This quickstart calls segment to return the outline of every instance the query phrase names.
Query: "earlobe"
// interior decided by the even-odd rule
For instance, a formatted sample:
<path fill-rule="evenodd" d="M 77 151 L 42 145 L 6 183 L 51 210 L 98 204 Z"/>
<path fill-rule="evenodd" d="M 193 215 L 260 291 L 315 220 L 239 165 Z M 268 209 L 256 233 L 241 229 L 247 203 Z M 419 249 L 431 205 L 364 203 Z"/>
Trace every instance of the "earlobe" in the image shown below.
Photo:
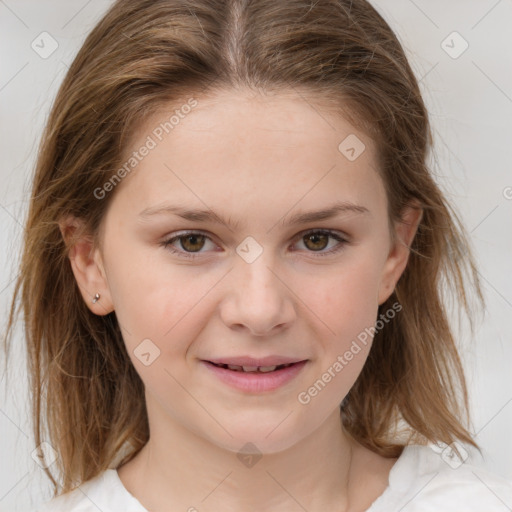
<path fill-rule="evenodd" d="M 113 305 L 100 250 L 94 243 L 92 235 L 85 233 L 83 222 L 79 219 L 71 216 L 59 222 L 60 231 L 68 248 L 68 255 L 74 276 L 83 298 L 88 308 L 94 313 L 101 316 L 108 314 L 114 310 Z"/>
<path fill-rule="evenodd" d="M 379 305 L 383 304 L 393 292 L 399 279 L 406 268 L 410 253 L 410 249 L 418 228 L 423 216 L 423 210 L 416 199 L 408 205 L 403 211 L 400 221 L 395 224 L 395 240 L 391 247 L 385 264 L 379 289 L 378 302 Z"/>

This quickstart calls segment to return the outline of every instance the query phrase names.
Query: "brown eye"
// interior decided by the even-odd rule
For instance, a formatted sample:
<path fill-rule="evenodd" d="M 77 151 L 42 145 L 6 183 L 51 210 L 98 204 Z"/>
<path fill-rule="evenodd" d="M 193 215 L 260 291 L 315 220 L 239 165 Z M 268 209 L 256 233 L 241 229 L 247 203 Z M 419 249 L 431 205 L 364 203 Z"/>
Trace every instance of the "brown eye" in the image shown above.
<path fill-rule="evenodd" d="M 322 250 L 326 248 L 328 244 L 329 239 L 331 235 L 321 232 L 314 233 L 308 234 L 303 237 L 306 246 L 310 249 L 314 251 Z"/>
<path fill-rule="evenodd" d="M 317 229 L 304 233 L 297 244 L 305 246 L 300 250 L 303 252 L 314 254 L 315 257 L 319 257 L 333 255 L 343 249 L 349 242 L 346 238 L 339 233 L 328 230 L 321 230 Z"/>
<path fill-rule="evenodd" d="M 182 232 L 182 233 L 161 242 L 161 246 L 182 257 L 194 258 L 199 257 L 204 253 L 209 252 L 202 249 L 208 249 L 208 242 L 212 246 L 216 246 L 208 235 L 198 232 Z"/>
<path fill-rule="evenodd" d="M 202 249 L 204 245 L 206 236 L 198 234 L 189 234 L 189 235 L 178 237 L 181 247 L 185 250 L 189 252 L 194 252 L 198 251 Z"/>

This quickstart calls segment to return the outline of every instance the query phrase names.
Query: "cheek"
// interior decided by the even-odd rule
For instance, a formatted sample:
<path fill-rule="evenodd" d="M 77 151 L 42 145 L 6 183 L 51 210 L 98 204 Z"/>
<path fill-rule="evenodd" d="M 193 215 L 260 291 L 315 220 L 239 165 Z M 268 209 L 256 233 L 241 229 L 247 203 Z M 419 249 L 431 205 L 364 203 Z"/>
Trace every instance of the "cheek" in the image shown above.
<path fill-rule="evenodd" d="M 213 284 L 209 278 L 184 279 L 179 277 L 178 272 L 166 276 L 154 268 L 144 273 L 144 277 L 136 276 L 117 285 L 116 291 L 119 301 L 116 305 L 116 316 L 122 328 L 122 335 L 130 358 L 134 367 L 151 394 L 165 407 L 172 403 L 179 403 L 187 398 L 180 383 L 188 382 L 189 377 L 189 366 L 186 359 L 192 341 L 199 337 L 207 319 L 212 315 L 211 307 L 205 297 Z M 124 275 L 121 268 L 117 270 L 119 278 Z"/>
<path fill-rule="evenodd" d="M 218 276 L 210 275 L 202 275 L 194 271 L 191 267 L 166 264 L 165 256 L 158 251 L 145 249 L 137 251 L 127 247 L 118 251 L 129 256 L 116 260 L 109 273 L 109 285 L 118 321 L 122 328 L 123 337 L 128 348 L 131 352 L 145 339 L 149 339 L 157 345 L 162 352 L 178 352 L 185 349 L 179 341 L 188 339 L 197 330 L 201 330 L 200 315 L 205 316 L 203 300 L 218 280 Z"/>
<path fill-rule="evenodd" d="M 318 359 L 312 376 L 308 381 L 298 397 L 299 402 L 304 405 L 312 404 L 318 413 L 331 411 L 333 404 L 339 404 L 350 390 L 357 379 L 365 363 L 372 344 L 372 335 L 378 312 L 377 288 L 378 278 L 378 266 L 370 259 L 361 258 L 356 264 L 348 265 L 323 282 L 318 282 L 314 293 L 306 294 L 308 307 L 318 315 L 317 325 L 322 325 L 322 334 L 318 334 L 317 354 Z"/>
<path fill-rule="evenodd" d="M 313 279 L 314 282 L 306 283 L 300 295 L 305 298 L 305 302 L 326 328 L 327 338 L 334 341 L 329 344 L 341 349 L 360 333 L 375 323 L 378 309 L 379 265 L 375 260 L 361 253 L 352 261 L 346 261 L 336 269 L 329 272 L 329 275 Z"/>

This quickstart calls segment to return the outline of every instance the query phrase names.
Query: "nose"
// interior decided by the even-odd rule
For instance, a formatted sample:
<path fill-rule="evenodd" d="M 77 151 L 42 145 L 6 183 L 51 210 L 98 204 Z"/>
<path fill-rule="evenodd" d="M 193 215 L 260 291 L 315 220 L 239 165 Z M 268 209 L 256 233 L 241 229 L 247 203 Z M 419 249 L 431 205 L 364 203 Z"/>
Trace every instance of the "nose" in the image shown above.
<path fill-rule="evenodd" d="M 240 331 L 246 330 L 251 334 L 257 336 L 267 336 L 290 326 L 296 317 L 296 312 L 290 284 L 286 282 L 286 277 L 276 266 L 274 261 L 269 252 L 264 250 L 262 254 L 254 261 L 249 263 L 239 257 L 235 262 L 235 266 L 229 275 L 229 280 L 226 284 L 227 292 L 220 306 L 220 316 L 225 325 L 232 329 Z"/>

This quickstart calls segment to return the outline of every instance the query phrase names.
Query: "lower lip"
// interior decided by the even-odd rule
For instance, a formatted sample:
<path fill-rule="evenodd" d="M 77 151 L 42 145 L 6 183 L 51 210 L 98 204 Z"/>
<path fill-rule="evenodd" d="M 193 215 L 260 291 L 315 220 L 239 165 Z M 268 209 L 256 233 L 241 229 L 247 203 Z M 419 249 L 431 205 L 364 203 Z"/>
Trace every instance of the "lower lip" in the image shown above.
<path fill-rule="evenodd" d="M 276 390 L 290 381 L 301 372 L 308 361 L 302 361 L 285 368 L 266 373 L 260 372 L 248 372 L 236 371 L 216 366 L 206 361 L 201 362 L 220 379 L 225 383 L 239 390 L 249 392 L 256 393 Z"/>

